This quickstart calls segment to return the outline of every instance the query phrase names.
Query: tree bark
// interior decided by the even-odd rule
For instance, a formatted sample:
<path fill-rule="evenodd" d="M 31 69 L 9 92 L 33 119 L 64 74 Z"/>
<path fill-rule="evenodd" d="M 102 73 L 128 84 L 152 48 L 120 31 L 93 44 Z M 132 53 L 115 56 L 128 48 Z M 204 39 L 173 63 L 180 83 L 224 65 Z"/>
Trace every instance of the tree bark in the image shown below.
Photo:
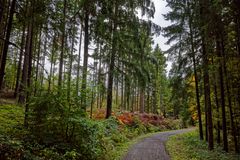
<path fill-rule="evenodd" d="M 15 8 L 16 0 L 12 0 L 10 11 L 9 17 L 8 20 L 6 35 L 6 37 L 4 43 L 2 55 L 1 59 L 0 74 L 0 89 L 1 91 L 2 87 L 3 82 L 6 63 L 8 51 L 9 43 L 12 27 L 13 17 Z"/>
<path fill-rule="evenodd" d="M 235 13 L 234 18 L 236 25 L 236 37 L 237 43 L 236 41 L 237 45 L 236 43 L 237 46 L 238 56 L 240 56 L 240 10 L 239 12 L 240 5 L 240 1 L 238 0 L 233 0 L 232 5 L 233 3 L 233 7 L 232 9 L 234 12 Z"/>
<path fill-rule="evenodd" d="M 226 59 L 224 43 L 223 34 L 221 37 L 221 49 L 222 53 L 221 55 L 223 59 L 222 61 L 223 65 L 223 71 L 225 75 L 226 87 L 227 92 L 228 104 L 230 115 L 231 132 L 234 140 L 232 141 L 234 141 L 235 151 L 237 153 L 239 153 L 240 151 L 238 147 L 236 131 L 234 119 L 233 112 L 232 101 L 230 93 L 230 89 L 229 85 L 231 81 L 228 77 L 227 69 L 226 64 Z"/>
<path fill-rule="evenodd" d="M 2 40 L 3 38 L 4 40 L 6 31 L 8 19 L 9 8 L 10 4 L 9 5 L 10 1 L 9 1 L 8 5 L 6 0 L 5 0 L 0 0 L 1 4 L 0 5 L 1 9 L 0 7 L 1 12 L 0 19 L 1 19 L 0 22 L 0 37 L 1 35 L 2 39 L 0 39 L 0 66 L 1 64 L 1 60 L 2 54 L 4 43 L 6 41 Z"/>
<path fill-rule="evenodd" d="M 205 45 L 204 47 L 205 40 L 203 40 L 203 55 L 204 71 L 204 88 L 205 104 L 207 109 L 208 131 L 208 146 L 209 150 L 213 150 L 214 147 L 213 142 L 213 130 L 212 113 L 211 103 L 210 92 L 210 86 L 209 79 L 208 62 L 208 56 L 205 50 Z"/>
<path fill-rule="evenodd" d="M 217 88 L 217 84 L 216 80 L 217 82 L 217 78 L 215 75 L 214 84 L 214 93 L 216 106 L 217 116 L 217 143 L 220 144 L 221 142 L 221 135 L 220 132 L 221 134 L 220 129 L 220 120 L 219 105 L 218 95 Z"/>
<path fill-rule="evenodd" d="M 203 140 L 203 133 L 202 122 L 201 109 L 199 93 L 198 78 L 196 63 L 195 51 L 194 46 L 192 26 L 192 19 L 190 14 L 189 17 L 189 22 L 190 36 L 191 46 L 192 58 L 194 70 L 195 85 L 196 101 L 197 105 L 197 109 L 199 124 L 199 136 L 200 140 Z"/>
<path fill-rule="evenodd" d="M 35 78 L 35 84 L 34 95 L 36 95 L 37 91 L 37 86 L 38 88 L 37 84 L 38 82 L 39 68 L 40 55 L 41 51 L 41 40 L 42 30 L 40 27 L 39 33 L 40 31 L 39 38 L 38 46 L 37 59 L 36 65 Z"/>
<path fill-rule="evenodd" d="M 77 70 L 76 85 L 76 96 L 80 95 L 79 94 L 79 86 L 80 72 L 80 67 L 81 57 L 81 53 L 82 39 L 82 25 L 80 30 L 79 48 L 78 59 L 77 66 Z"/>
<path fill-rule="evenodd" d="M 25 41 L 24 43 L 25 39 L 25 31 L 26 27 L 24 23 L 22 31 L 21 46 L 19 57 L 19 60 L 17 70 L 16 84 L 14 93 L 14 97 L 16 98 L 18 93 L 19 93 L 19 83 L 21 75 L 22 67 L 22 62 L 24 50 Z"/>
<path fill-rule="evenodd" d="M 46 29 L 45 34 L 45 39 L 43 52 L 42 65 L 40 77 L 41 77 L 40 80 L 40 88 L 43 88 L 44 77 L 45 67 L 46 62 L 47 50 L 47 45 L 48 39 L 47 41 L 48 37 L 48 29 Z"/>
<path fill-rule="evenodd" d="M 72 42 L 71 50 L 71 54 L 69 56 L 69 67 L 68 78 L 67 93 L 68 102 L 70 102 L 70 98 L 71 90 L 70 92 L 71 88 L 71 83 L 72 69 L 73 58 L 74 46 L 75 42 L 74 44 L 75 36 L 73 33 L 72 37 L 72 41 L 71 44 Z M 75 28 L 75 25 L 74 26 Z"/>
<path fill-rule="evenodd" d="M 111 116 L 112 108 L 112 97 L 113 81 L 114 68 L 115 62 L 116 51 L 117 39 L 116 35 L 117 33 L 117 26 L 118 6 L 117 1 L 115 1 L 113 23 L 112 35 L 113 33 L 112 40 L 112 51 L 110 57 L 110 63 L 109 68 L 108 81 L 107 98 L 107 105 L 106 118 L 109 118 Z"/>
<path fill-rule="evenodd" d="M 208 146 L 209 150 L 213 150 L 214 146 L 213 137 L 213 131 L 212 112 L 211 102 L 210 91 L 209 72 L 209 55 L 208 57 L 209 46 L 206 44 L 209 43 L 209 39 L 207 39 L 209 31 L 209 28 L 207 28 L 206 24 L 208 24 L 208 19 L 206 19 L 206 15 L 207 17 L 209 13 L 209 8 L 208 8 L 210 5 L 209 0 L 203 0 L 199 2 L 200 4 L 200 8 L 201 28 L 202 47 L 203 64 L 203 68 L 204 74 L 203 72 L 204 82 L 204 92 L 205 106 L 207 113 L 207 121 L 208 139 Z"/>
<path fill-rule="evenodd" d="M 83 67 L 82 78 L 81 95 L 81 100 L 82 108 L 85 112 L 86 111 L 87 105 L 87 92 L 86 94 L 87 90 L 86 91 L 87 87 L 87 78 L 88 62 L 88 54 L 89 38 L 89 12 L 87 8 L 85 8 L 85 12 L 84 23 L 85 27 L 84 25 L 84 52 Z"/>
<path fill-rule="evenodd" d="M 157 85 L 158 85 L 156 81 L 158 81 L 156 80 L 155 80 L 154 84 L 153 93 L 153 113 L 156 114 L 157 114 L 158 102 L 157 96 L 158 98 L 157 93 L 158 93 L 157 88 L 158 88 Z M 157 79 L 158 75 L 157 74 L 156 79 Z"/>
<path fill-rule="evenodd" d="M 97 82 L 98 86 L 98 92 L 97 95 L 98 93 L 97 100 L 97 108 L 100 108 L 101 98 L 102 91 L 101 80 L 101 72 L 102 62 L 101 51 L 101 47 L 100 45 L 99 59 L 98 74 L 97 72 L 98 76 L 98 84 Z"/>
<path fill-rule="evenodd" d="M 2 24 L 2 22 L 4 11 L 5 0 L 0 0 L 0 24 Z"/>
<path fill-rule="evenodd" d="M 227 131 L 226 117 L 225 102 L 225 92 L 224 88 L 223 69 L 222 70 L 223 66 L 222 59 L 223 58 L 221 52 L 221 46 L 220 42 L 219 37 L 217 37 L 216 48 L 217 54 L 219 58 L 220 56 L 219 65 L 219 74 L 220 82 L 219 80 L 220 85 L 221 101 L 222 118 L 222 123 L 223 137 L 223 141 L 224 151 L 228 152 L 228 148 Z"/>
<path fill-rule="evenodd" d="M 30 93 L 29 92 L 27 89 L 30 87 L 31 79 L 32 61 L 32 53 L 33 39 L 33 35 L 34 11 L 34 0 L 28 4 L 28 1 L 27 4 L 28 8 L 27 15 L 30 15 L 31 19 L 28 23 L 28 29 L 26 41 L 25 50 L 24 62 L 23 66 L 22 79 L 20 87 L 20 91 L 19 102 L 21 104 L 25 104 L 25 108 L 24 125 L 26 127 L 28 127 L 28 117 L 29 107 L 27 102 L 29 98 Z"/>
<path fill-rule="evenodd" d="M 61 50 L 59 62 L 59 70 L 58 85 L 58 92 L 61 93 L 60 91 L 62 88 L 63 70 L 64 57 L 65 41 L 65 30 L 66 16 L 67 0 L 64 0 L 63 16 L 62 25 L 63 25 L 62 28 L 63 26 L 62 30 L 61 45 Z"/>
<path fill-rule="evenodd" d="M 32 48 L 31 49 L 32 43 L 31 45 L 32 41 L 32 28 L 33 30 L 32 26 L 32 22 L 30 22 L 32 21 L 28 22 L 27 29 L 28 27 L 27 32 L 27 34 L 25 46 L 24 62 L 23 65 L 22 75 L 19 91 L 20 93 L 18 102 L 21 104 L 24 104 L 26 102 L 27 90 L 26 91 L 27 87 L 28 75 L 29 71 L 28 73 L 29 67 L 29 60 Z M 29 4 L 26 5 L 29 7 Z M 28 12 L 30 12 L 29 10 Z"/>
<path fill-rule="evenodd" d="M 144 113 L 145 109 L 145 89 L 142 87 L 141 86 L 140 93 L 140 113 Z"/>
<path fill-rule="evenodd" d="M 50 73 L 48 79 L 48 92 L 49 94 L 51 90 L 52 80 L 53 75 L 53 71 L 54 65 L 53 67 L 54 62 L 55 50 L 56 36 L 54 32 L 52 43 L 51 59 L 50 62 Z"/>

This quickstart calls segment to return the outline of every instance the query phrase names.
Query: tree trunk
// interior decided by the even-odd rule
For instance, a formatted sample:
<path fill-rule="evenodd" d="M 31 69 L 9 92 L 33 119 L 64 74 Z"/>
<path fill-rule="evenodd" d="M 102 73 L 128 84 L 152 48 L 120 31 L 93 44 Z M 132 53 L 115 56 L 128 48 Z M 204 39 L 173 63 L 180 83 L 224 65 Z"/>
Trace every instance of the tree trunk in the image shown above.
<path fill-rule="evenodd" d="M 63 20 L 62 23 L 63 27 L 62 30 L 61 45 L 61 50 L 59 62 L 59 70 L 58 85 L 58 92 L 61 93 L 60 91 L 62 88 L 63 69 L 64 57 L 65 41 L 65 33 L 66 13 L 67 3 L 66 1 L 68 0 L 64 0 L 63 16 Z"/>
<path fill-rule="evenodd" d="M 6 29 L 5 29 L 7 25 L 8 15 L 9 14 L 7 14 L 9 9 L 8 8 L 6 0 L 0 0 L 0 34 L 2 38 L 1 40 L 0 38 L 0 64 L 1 66 L 1 61 L 2 53 L 4 44 L 5 40 L 4 42 L 5 33 Z"/>
<path fill-rule="evenodd" d="M 81 57 L 81 53 L 82 39 L 82 25 L 81 28 L 80 34 L 79 45 L 79 51 L 78 55 L 77 70 L 76 85 L 76 96 L 80 95 L 79 94 L 79 86 L 80 72 L 80 67 Z"/>
<path fill-rule="evenodd" d="M 33 46 L 32 48 L 33 44 L 33 16 L 32 18 L 31 29 L 30 46 L 29 55 L 28 53 L 29 57 L 28 67 L 27 80 L 27 88 L 30 89 L 31 83 L 32 67 L 32 50 Z M 28 100 L 29 102 L 30 92 L 27 91 L 26 96 L 27 94 L 26 98 L 25 111 L 24 126 L 27 127 L 28 127 L 28 119 L 29 105 Z M 34 3 L 34 2 L 35 1 L 31 2 Z M 32 6 L 34 6 L 33 4 Z"/>
<path fill-rule="evenodd" d="M 217 143 L 220 144 L 221 142 L 220 125 L 220 120 L 219 105 L 218 95 L 217 88 L 217 84 L 216 80 L 217 82 L 217 78 L 215 75 L 214 86 L 214 93 L 216 106 L 217 116 Z"/>
<path fill-rule="evenodd" d="M 221 58 L 219 62 L 219 73 L 220 79 L 219 83 L 220 83 L 221 101 L 222 117 L 222 125 L 223 135 L 223 139 L 224 151 L 228 152 L 228 148 L 227 131 L 226 117 L 225 102 L 225 97 L 224 82 L 223 75 L 224 77 L 222 67 L 223 67 L 222 58 L 223 58 L 221 52 L 221 46 L 219 38 L 217 38 L 216 47 L 217 55 Z"/>
<path fill-rule="evenodd" d="M 85 13 L 84 22 L 85 26 L 84 27 L 84 52 L 83 67 L 82 78 L 81 95 L 81 99 L 82 109 L 86 111 L 87 105 L 87 92 L 86 94 L 87 90 L 86 91 L 87 87 L 87 78 L 88 62 L 88 54 L 89 38 L 89 13 L 88 9 L 85 9 Z"/>
<path fill-rule="evenodd" d="M 198 122 L 199 126 L 199 136 L 200 140 L 203 140 L 203 133 L 202 122 L 201 109 L 199 93 L 198 78 L 196 63 L 195 51 L 194 46 L 192 24 L 192 18 L 190 14 L 189 17 L 189 24 L 190 34 L 191 48 L 193 64 L 194 70 L 195 85 L 196 101 L 197 105 L 197 109 L 199 124 Z"/>
<path fill-rule="evenodd" d="M 119 89 L 118 85 L 119 83 L 118 82 L 118 78 L 117 76 L 115 84 L 116 88 L 115 102 L 116 106 L 118 106 L 118 87 Z"/>
<path fill-rule="evenodd" d="M 26 27 L 24 23 L 22 31 L 21 46 L 19 57 L 18 67 L 17 68 L 16 83 L 14 94 L 15 99 L 16 98 L 18 93 L 19 93 L 19 83 L 21 75 L 22 67 L 22 61 L 24 50 L 25 41 L 24 43 L 25 39 L 25 31 Z"/>
<path fill-rule="evenodd" d="M 113 24 L 112 35 L 113 33 L 112 40 L 112 51 L 110 57 L 110 62 L 109 69 L 108 80 L 107 97 L 107 105 L 106 118 L 109 118 L 111 116 L 112 108 L 112 97 L 113 81 L 114 68 L 115 62 L 116 51 L 117 39 L 116 35 L 117 29 L 118 7 L 117 1 L 115 1 L 114 15 Z"/>
<path fill-rule="evenodd" d="M 131 87 L 129 83 L 129 81 L 127 78 L 125 85 L 125 92 L 126 90 L 125 95 L 126 99 L 125 97 L 126 102 L 126 106 L 125 110 L 129 111 L 130 106 L 129 108 L 129 106 L 130 102 L 129 104 L 130 100 L 129 102 L 130 98 L 130 89 Z"/>
<path fill-rule="evenodd" d="M 98 74 L 98 84 L 97 82 L 98 86 L 98 91 L 97 95 L 98 93 L 97 100 L 97 108 L 100 108 L 100 106 L 99 106 L 101 102 L 99 101 L 101 101 L 102 87 L 100 86 L 101 84 L 101 69 L 102 63 L 101 52 L 101 48 L 100 46 L 99 59 Z"/>
<path fill-rule="evenodd" d="M 134 86 L 131 94 L 131 112 L 133 113 L 135 109 L 134 110 L 134 106 L 135 96 L 134 98 L 135 92 L 135 88 Z"/>
<path fill-rule="evenodd" d="M 231 132 L 234 140 L 232 141 L 234 141 L 235 151 L 236 153 L 240 153 L 238 152 L 240 151 L 238 147 L 236 131 L 234 119 L 233 115 L 232 102 L 230 90 L 229 85 L 231 81 L 228 77 L 227 69 L 226 64 L 226 59 L 224 43 L 223 36 L 222 34 L 221 41 L 221 49 L 222 53 L 221 55 L 223 59 L 222 64 L 223 62 L 223 70 L 225 75 L 226 81 L 225 79 L 226 83 L 227 95 L 228 100 L 228 104 L 230 115 Z"/>
<path fill-rule="evenodd" d="M 36 65 L 35 80 L 35 84 L 34 95 L 36 95 L 38 85 L 37 87 L 37 84 L 38 82 L 39 68 L 40 55 L 41 51 L 41 41 L 42 29 L 40 28 L 39 40 L 38 45 L 37 60 Z"/>
<path fill-rule="evenodd" d="M 201 0 L 203 1 L 199 1 L 200 5 L 200 11 L 201 25 L 202 29 L 201 27 L 202 48 L 203 63 L 203 67 L 204 87 L 204 93 L 205 105 L 206 119 L 207 119 L 206 124 L 207 122 L 206 129 L 207 130 L 206 133 L 206 140 L 208 135 L 208 146 L 209 150 L 213 150 L 214 146 L 213 139 L 213 130 L 212 113 L 211 102 L 210 91 L 209 72 L 209 61 L 208 63 L 209 58 L 208 54 L 209 48 L 210 47 L 206 44 L 209 43 L 209 39 L 207 39 L 209 32 L 209 28 L 206 27 L 206 24 L 208 24 L 208 20 L 210 19 L 206 19 L 206 15 L 207 17 L 209 13 L 209 8 L 210 4 L 209 0 Z"/>
<path fill-rule="evenodd" d="M 6 37 L 4 43 L 2 55 L 1 59 L 0 76 L 0 90 L 2 89 L 3 79 L 4 79 L 5 69 L 7 57 L 9 44 L 10 36 L 12 28 L 13 17 L 15 8 L 16 0 L 12 0 L 10 11 L 9 17 L 8 20 L 6 35 Z"/>
<path fill-rule="evenodd" d="M 46 30 L 45 37 L 44 47 L 43 52 L 42 66 L 41 73 L 40 84 L 40 88 L 43 88 L 44 77 L 45 67 L 47 52 L 47 44 L 48 30 Z"/>
<path fill-rule="evenodd" d="M 24 125 L 26 127 L 28 127 L 28 117 L 29 107 L 27 101 L 28 103 L 29 96 L 30 94 L 28 90 L 26 90 L 30 87 L 31 79 L 32 61 L 32 55 L 33 37 L 33 26 L 34 20 L 33 16 L 34 10 L 34 1 L 33 1 L 31 2 L 30 3 L 30 7 L 27 3 L 28 9 L 28 14 L 26 15 L 30 15 L 31 19 L 28 23 L 28 29 L 26 41 L 25 52 L 23 68 L 22 79 L 20 87 L 20 91 L 19 102 L 20 104 L 24 104 L 25 102 L 25 108 Z"/>
<path fill-rule="evenodd" d="M 1 2 L 1 6 L 0 4 L 1 10 L 1 15 L 0 19 L 1 17 L 0 26 L 0 34 L 2 38 L 1 40 L 0 38 L 0 64 L 1 66 L 1 61 L 2 53 L 5 40 L 4 42 L 4 40 L 6 33 L 7 26 L 9 14 L 8 15 L 9 11 L 10 1 L 4 0 L 0 0 Z"/>
<path fill-rule="evenodd" d="M 145 89 L 142 87 L 141 86 L 140 93 L 140 113 L 144 113 L 145 109 Z"/>
<path fill-rule="evenodd" d="M 209 74 L 208 65 L 208 55 L 206 51 L 206 44 L 204 36 L 206 35 L 203 35 L 202 40 L 202 51 L 203 57 L 204 75 L 204 91 L 205 103 L 205 107 L 207 110 L 207 118 L 208 128 L 207 126 L 208 132 L 208 146 L 209 150 L 213 150 L 214 145 L 213 142 L 213 130 L 212 113 L 211 103 L 210 92 Z"/>
<path fill-rule="evenodd" d="M 236 41 L 237 45 L 236 43 L 237 46 L 238 56 L 240 56 L 240 10 L 239 12 L 240 5 L 240 1 L 238 0 L 233 0 L 232 5 L 233 3 L 232 8 L 233 6 L 232 10 L 235 11 L 234 20 L 236 24 L 236 37 L 237 43 Z"/>
<path fill-rule="evenodd" d="M 121 82 L 122 80 L 121 87 L 121 104 L 120 109 L 122 110 L 124 106 L 124 75 L 122 72 L 121 77 Z M 121 66 L 122 71 L 124 68 L 122 63 Z"/>
<path fill-rule="evenodd" d="M 150 89 L 148 87 L 147 92 L 147 101 L 146 99 L 147 103 L 147 110 L 146 108 L 147 112 L 148 113 L 149 113 L 153 110 L 150 109 L 152 109 L 150 103 Z"/>
<path fill-rule="evenodd" d="M 4 12 L 5 0 L 0 0 L 0 24 L 2 24 L 2 21 Z"/>
<path fill-rule="evenodd" d="M 74 44 L 75 36 L 76 35 L 72 35 L 72 40 L 71 44 L 72 42 L 71 50 L 71 54 L 69 56 L 69 68 L 68 77 L 67 92 L 67 96 L 68 102 L 70 102 L 70 98 L 71 90 L 70 92 L 71 88 L 71 83 L 72 69 L 73 58 L 74 46 L 75 42 Z M 75 28 L 75 25 L 74 26 Z"/>
<path fill-rule="evenodd" d="M 199 132 L 200 140 L 203 140 L 203 133 L 202 122 L 201 113 L 202 115 L 201 110 L 200 100 L 199 91 L 198 80 L 198 76 L 196 67 L 196 63 L 194 51 L 193 52 L 193 59 L 194 69 L 195 85 L 196 98 L 197 104 L 197 109 L 199 124 Z"/>
<path fill-rule="evenodd" d="M 31 36 L 32 38 L 32 26 L 31 22 L 28 22 L 27 36 L 26 38 L 25 49 L 24 60 L 22 73 L 22 77 L 19 90 L 20 93 L 18 102 L 21 104 L 24 104 L 26 101 L 26 96 L 27 96 L 26 94 L 28 73 L 30 72 L 28 72 L 29 66 L 29 60 L 30 54 L 32 47 L 31 49 L 32 44 L 31 46 L 32 41 Z M 29 7 L 28 4 L 27 6 Z"/>
<path fill-rule="evenodd" d="M 155 84 L 155 87 L 153 89 L 153 113 L 156 114 L 157 114 L 157 110 L 158 106 L 157 103 L 158 105 L 157 92 L 157 84 Z"/>
<path fill-rule="evenodd" d="M 52 47 L 51 55 L 50 66 L 50 72 L 48 80 L 48 92 L 49 94 L 51 90 L 51 86 L 53 74 L 53 69 L 54 65 L 53 67 L 54 61 L 55 49 L 56 37 L 55 32 L 53 36 Z"/>

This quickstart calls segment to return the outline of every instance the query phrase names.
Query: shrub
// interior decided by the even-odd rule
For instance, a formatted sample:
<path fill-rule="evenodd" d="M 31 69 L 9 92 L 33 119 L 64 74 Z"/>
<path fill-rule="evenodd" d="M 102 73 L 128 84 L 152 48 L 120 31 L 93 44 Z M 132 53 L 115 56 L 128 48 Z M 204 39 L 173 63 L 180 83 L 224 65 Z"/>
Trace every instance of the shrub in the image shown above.
<path fill-rule="evenodd" d="M 102 150 L 99 139 L 100 139 L 101 129 L 99 123 L 86 118 L 84 112 L 75 104 L 70 104 L 66 101 L 66 97 L 64 95 L 60 96 L 57 94 L 51 93 L 49 94 L 40 96 L 32 99 L 30 104 L 29 127 L 31 136 L 29 136 L 28 141 L 37 140 L 37 144 L 38 143 L 47 147 L 54 147 L 54 150 L 50 149 L 43 152 L 44 155 L 52 156 L 53 158 L 59 154 L 55 155 L 55 151 L 61 155 L 65 154 L 68 158 L 70 155 L 76 158 L 77 157 L 83 159 L 89 159 L 87 160 L 96 159 L 102 152 Z M 79 154 L 74 154 L 76 152 Z"/>

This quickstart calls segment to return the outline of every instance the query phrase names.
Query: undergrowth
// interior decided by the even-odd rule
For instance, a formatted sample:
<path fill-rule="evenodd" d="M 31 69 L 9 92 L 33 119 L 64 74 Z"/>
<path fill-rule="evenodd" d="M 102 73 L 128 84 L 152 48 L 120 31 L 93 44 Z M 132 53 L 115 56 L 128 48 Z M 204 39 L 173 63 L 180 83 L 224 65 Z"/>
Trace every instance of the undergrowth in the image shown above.
<path fill-rule="evenodd" d="M 173 160 L 185 160 L 183 159 L 190 160 L 240 160 L 240 156 L 224 152 L 223 152 L 221 147 L 217 146 L 216 145 L 213 151 L 209 151 L 207 143 L 204 141 L 200 141 L 199 138 L 198 134 L 195 130 L 191 132 L 173 136 L 171 137 L 170 138 L 166 145 L 169 153 L 172 159 Z"/>
<path fill-rule="evenodd" d="M 66 102 L 62 102 L 62 98 L 55 95 L 49 95 L 38 99 L 29 104 L 28 124 L 28 128 L 24 128 L 23 124 L 24 116 L 24 107 L 13 105 L 0 105 L 0 159 L 18 160 L 43 160 L 47 159 L 66 160 L 66 159 L 73 160 L 81 159 L 82 160 L 111 160 L 120 159 L 124 155 L 128 148 L 139 136 L 166 130 L 179 128 L 180 124 L 176 121 L 174 126 L 172 125 L 173 120 L 164 120 L 161 125 L 155 126 L 149 123 L 143 123 L 138 117 L 134 117 L 129 124 L 122 123 L 123 119 L 119 119 L 116 115 L 108 119 L 88 119 L 77 106 L 64 107 L 68 104 Z"/>

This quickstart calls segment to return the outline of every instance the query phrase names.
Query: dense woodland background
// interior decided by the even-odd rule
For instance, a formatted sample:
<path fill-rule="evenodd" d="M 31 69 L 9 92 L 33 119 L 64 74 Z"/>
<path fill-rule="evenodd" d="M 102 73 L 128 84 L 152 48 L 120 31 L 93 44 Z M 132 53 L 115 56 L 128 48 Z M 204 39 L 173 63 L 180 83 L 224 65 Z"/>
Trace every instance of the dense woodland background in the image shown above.
<path fill-rule="evenodd" d="M 181 1 L 167 0 L 170 11 L 164 15 L 165 19 L 172 22 L 170 26 L 162 28 L 152 22 L 156 6 L 151 0 L 58 0 L 0 0 L 0 84 L 2 105 L 11 99 L 24 108 L 24 128 L 31 133 L 39 144 L 52 145 L 60 142 L 53 142 L 46 138 L 61 139 L 73 148 L 85 143 L 86 139 L 82 138 L 81 142 L 74 143 L 80 138 L 75 134 L 80 132 L 85 123 L 81 118 L 88 119 L 94 117 L 94 113 L 101 109 L 106 111 L 105 117 L 108 118 L 115 114 L 126 111 L 134 113 L 151 113 L 157 117 L 181 119 L 182 126 L 193 125 L 198 125 L 200 139 L 208 141 L 210 151 L 214 148 L 215 142 L 223 146 L 224 151 L 231 151 L 240 152 L 240 43 L 240 0 L 185 0 Z M 162 52 L 159 45 L 155 45 L 153 37 L 162 34 L 168 39 L 167 44 L 171 45 L 170 49 Z M 167 60 L 172 62 L 172 68 L 167 76 L 166 65 Z M 87 127 L 85 135 L 94 128 Z M 86 159 L 95 159 L 94 156 Z M 99 142 L 94 141 L 92 145 Z"/>

